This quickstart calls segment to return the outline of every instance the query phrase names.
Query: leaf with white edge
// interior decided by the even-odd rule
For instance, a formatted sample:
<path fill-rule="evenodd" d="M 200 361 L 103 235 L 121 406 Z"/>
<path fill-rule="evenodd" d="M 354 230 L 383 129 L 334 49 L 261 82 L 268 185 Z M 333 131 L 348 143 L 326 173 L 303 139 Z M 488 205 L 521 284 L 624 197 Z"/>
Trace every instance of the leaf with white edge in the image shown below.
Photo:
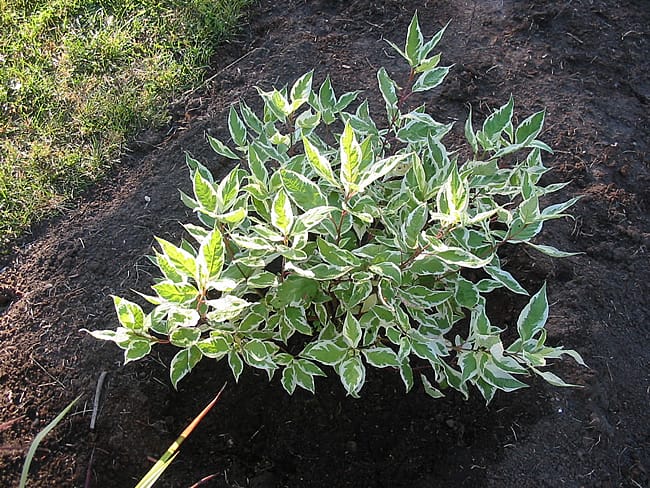
<path fill-rule="evenodd" d="M 277 285 L 277 276 L 273 273 L 266 271 L 262 271 L 249 277 L 247 281 L 247 285 L 253 288 L 268 288 Z"/>
<path fill-rule="evenodd" d="M 217 211 L 217 196 L 216 191 L 212 183 L 205 179 L 200 172 L 196 171 L 193 178 L 193 191 L 198 203 L 200 204 L 201 210 L 210 214 Z"/>
<path fill-rule="evenodd" d="M 492 256 L 483 259 L 462 248 L 442 246 L 437 246 L 437 248 L 432 249 L 434 256 L 446 263 L 469 268 L 481 268 L 488 264 L 492 260 Z"/>
<path fill-rule="evenodd" d="M 392 80 L 384 68 L 382 66 L 377 73 L 378 83 L 383 97 L 387 105 L 392 108 L 396 108 L 398 100 L 397 91 L 397 87 L 396 83 Z"/>
<path fill-rule="evenodd" d="M 201 351 L 204 356 L 213 359 L 221 359 L 231 350 L 232 339 L 228 340 L 225 336 L 213 336 L 197 343 L 196 345 Z"/>
<path fill-rule="evenodd" d="M 497 390 L 497 388 L 491 384 L 487 382 L 481 377 L 477 377 L 472 380 L 472 382 L 479 390 L 482 395 L 486 401 L 486 404 L 489 404 L 492 400 Z"/>
<path fill-rule="evenodd" d="M 400 285 L 402 281 L 402 272 L 399 266 L 391 262 L 382 262 L 370 266 L 368 270 L 381 276 L 389 278 L 397 284 Z"/>
<path fill-rule="evenodd" d="M 352 348 L 356 348 L 359 344 L 361 340 L 362 336 L 362 331 L 358 320 L 352 314 L 348 312 L 345 318 L 343 328 L 343 337 L 347 344 Z"/>
<path fill-rule="evenodd" d="M 228 364 L 237 383 L 240 376 L 243 371 L 244 364 L 242 358 L 238 353 L 232 350 L 228 353 Z"/>
<path fill-rule="evenodd" d="M 413 387 L 414 385 L 414 380 L 412 367 L 411 367 L 408 359 L 408 355 L 403 357 L 399 367 L 400 375 L 405 386 L 407 394 Z"/>
<path fill-rule="evenodd" d="M 439 306 L 450 298 L 454 293 L 450 290 L 431 290 L 430 288 L 423 286 L 417 285 L 407 287 L 399 288 L 398 291 L 403 303 L 410 308 L 427 309 Z"/>
<path fill-rule="evenodd" d="M 319 253 L 326 262 L 335 266 L 358 266 L 362 264 L 361 260 L 351 252 L 344 249 L 342 249 L 335 244 L 319 237 L 317 240 L 317 245 Z"/>
<path fill-rule="evenodd" d="M 472 124 L 472 109 L 470 105 L 468 117 L 465 124 L 464 130 L 466 138 L 472 149 L 474 155 L 478 154 L 478 144 L 474 130 Z"/>
<path fill-rule="evenodd" d="M 172 308 L 167 311 L 167 331 L 179 327 L 192 328 L 196 326 L 200 319 L 200 315 L 197 310 L 190 308 Z M 158 320 L 161 320 L 162 311 L 160 313 Z"/>
<path fill-rule="evenodd" d="M 431 384 L 430 380 L 423 374 L 421 374 L 420 377 L 423 384 L 424 389 L 427 394 L 434 399 L 443 398 L 445 395 Z"/>
<path fill-rule="evenodd" d="M 195 257 L 187 251 L 185 249 L 177 247 L 171 243 L 161 238 L 156 237 L 156 240 L 161 247 L 162 252 L 169 260 L 170 264 L 181 274 L 186 277 L 193 277 L 195 274 L 196 266 Z"/>
<path fill-rule="evenodd" d="M 549 309 L 547 300 L 546 289 L 546 284 L 544 284 L 540 291 L 533 296 L 521 312 L 517 321 L 517 327 L 519 334 L 524 342 L 534 337 L 545 325 L 548 318 L 548 313 Z"/>
<path fill-rule="evenodd" d="M 298 332 L 304 335 L 311 335 L 312 331 L 311 327 L 308 322 L 305 313 L 305 309 L 302 307 L 285 307 L 283 311 L 283 315 L 286 322 L 287 322 Z"/>
<path fill-rule="evenodd" d="M 393 367 L 399 369 L 401 362 L 396 353 L 391 349 L 387 347 L 371 347 L 373 348 L 362 349 L 362 353 L 368 363 L 372 366 L 379 368 Z"/>
<path fill-rule="evenodd" d="M 413 86 L 412 91 L 417 92 L 426 91 L 434 88 L 440 85 L 448 74 L 451 67 L 438 67 L 422 73 L 417 79 Z"/>
<path fill-rule="evenodd" d="M 151 341 L 142 339 L 144 340 L 135 339 L 129 341 L 124 353 L 124 364 L 143 358 L 151 352 Z"/>
<path fill-rule="evenodd" d="M 198 281 L 204 285 L 209 281 L 217 279 L 221 274 L 224 262 L 224 245 L 221 232 L 215 227 L 202 242 L 199 249 L 197 263 L 199 279 Z"/>
<path fill-rule="evenodd" d="M 219 323 L 231 320 L 239 316 L 244 311 L 253 304 L 241 298 L 231 295 L 227 295 L 213 300 L 208 300 L 207 303 L 209 305 L 210 309 L 206 316 L 207 319 L 212 322 Z"/>
<path fill-rule="evenodd" d="M 327 202 L 320 189 L 319 186 L 304 176 L 291 170 L 283 169 L 279 172 L 284 188 L 292 200 L 302 209 L 306 211 L 314 207 L 325 206 Z"/>
<path fill-rule="evenodd" d="M 180 284 L 168 281 L 163 281 L 152 286 L 152 287 L 161 298 L 175 304 L 184 305 L 194 301 L 198 298 L 199 292 L 196 287 L 188 283 L 180 283 Z"/>
<path fill-rule="evenodd" d="M 428 59 L 423 59 L 420 63 L 415 70 L 416 73 L 421 73 L 429 71 L 437 67 L 440 61 L 441 56 L 442 55 L 438 54 Z"/>
<path fill-rule="evenodd" d="M 308 231 L 320 224 L 324 220 L 329 217 L 332 211 L 336 210 L 336 207 L 326 206 L 322 206 L 311 208 L 297 217 L 292 232 L 294 235 L 302 232 Z"/>
<path fill-rule="evenodd" d="M 329 161 L 319 153 L 318 149 L 305 137 L 302 138 L 307 159 L 316 172 L 323 178 L 335 187 L 339 187 L 340 183 L 336 179 Z"/>
<path fill-rule="evenodd" d="M 291 395 L 294 393 L 297 385 L 296 368 L 294 364 L 290 364 L 284 368 L 281 378 L 281 383 L 284 389 Z"/>
<path fill-rule="evenodd" d="M 388 174 L 401 164 L 410 158 L 411 154 L 398 154 L 375 162 L 369 167 L 364 169 L 357 185 L 358 187 L 358 192 L 363 192 L 372 183 Z"/>
<path fill-rule="evenodd" d="M 362 157 L 362 151 L 354 133 L 352 126 L 346 122 L 340 141 L 340 157 L 341 161 L 340 178 L 346 192 L 349 195 L 358 191 L 358 184 L 360 177 L 360 168 Z"/>
<path fill-rule="evenodd" d="M 309 98 L 311 91 L 313 75 L 313 70 L 306 73 L 299 78 L 293 85 L 291 89 L 290 96 L 293 104 L 300 102 L 300 104 L 306 102 Z M 299 105 L 294 108 L 297 108 L 301 105 Z"/>
<path fill-rule="evenodd" d="M 495 280 L 513 292 L 519 294 L 526 295 L 530 295 L 507 270 L 506 271 L 497 266 L 486 266 L 484 269 L 488 275 L 489 275 Z"/>
<path fill-rule="evenodd" d="M 291 206 L 291 202 L 284 190 L 279 190 L 274 198 L 271 209 L 271 220 L 273 226 L 285 235 L 289 235 L 292 226 L 294 221 L 294 214 Z"/>
<path fill-rule="evenodd" d="M 365 367 L 359 356 L 353 356 L 342 362 L 337 368 L 341 378 L 341 381 L 345 388 L 348 394 L 354 397 L 358 396 L 358 393 L 364 384 L 366 372 Z"/>
<path fill-rule="evenodd" d="M 137 304 L 117 296 L 113 296 L 114 305 L 118 318 L 120 324 L 127 329 L 137 332 L 145 331 L 144 328 L 144 313 L 141 307 Z"/>
<path fill-rule="evenodd" d="M 580 387 L 580 385 L 571 384 L 567 383 L 559 377 L 553 373 L 548 371 L 542 371 L 536 368 L 532 368 L 535 373 L 547 382 L 552 385 L 558 387 Z"/>
<path fill-rule="evenodd" d="M 415 12 L 408 29 L 404 53 L 405 53 L 411 67 L 414 67 L 418 65 L 420 61 L 420 52 L 424 39 L 419 25 L 417 12 Z"/>
<path fill-rule="evenodd" d="M 186 348 L 191 346 L 195 344 L 199 340 L 201 336 L 201 332 L 199 329 L 191 327 L 179 327 L 172 331 L 169 336 L 170 342 L 173 345 L 177 347 Z"/>
<path fill-rule="evenodd" d="M 328 74 L 326 78 L 319 90 L 319 94 L 318 98 L 322 109 L 333 109 L 337 101 L 334 91 L 331 84 L 331 80 Z"/>
<path fill-rule="evenodd" d="M 545 115 L 545 111 L 540 111 L 525 119 L 517 128 L 515 134 L 515 143 L 524 146 L 528 145 L 531 142 L 539 135 L 543 126 Z"/>
<path fill-rule="evenodd" d="M 451 21 L 449 21 L 446 25 L 439 30 L 433 37 L 422 46 L 419 53 L 420 59 L 426 58 L 429 54 L 437 45 L 441 39 L 445 32 Z"/>
<path fill-rule="evenodd" d="M 347 356 L 347 350 L 339 346 L 332 340 L 318 340 L 307 345 L 307 347 L 302 351 L 301 356 L 318 361 L 320 363 L 332 366 L 341 362 Z"/>
<path fill-rule="evenodd" d="M 487 138 L 491 140 L 497 139 L 501 133 L 511 121 L 513 113 L 514 101 L 513 97 L 511 96 L 507 104 L 504 105 L 490 115 L 483 124 L 483 131 Z"/>
<path fill-rule="evenodd" d="M 233 141 L 237 146 L 241 147 L 245 146 L 247 141 L 247 131 L 246 127 L 233 106 L 230 107 L 228 122 L 229 130 Z"/>
<path fill-rule="evenodd" d="M 172 360 L 170 366 L 170 377 L 173 387 L 177 389 L 178 382 L 189 373 L 198 363 L 202 358 L 202 354 L 200 350 L 197 346 L 192 346 L 177 353 Z"/>
<path fill-rule="evenodd" d="M 481 369 L 481 375 L 482 379 L 499 389 L 506 392 L 511 392 L 519 389 L 528 387 L 528 385 L 518 380 L 509 373 L 498 367 L 492 360 L 488 359 Z"/>
<path fill-rule="evenodd" d="M 230 159 L 237 160 L 241 158 L 236 154 L 229 148 L 223 144 L 220 140 L 211 136 L 208 134 L 206 134 L 209 143 L 213 150 L 218 154 Z"/>
<path fill-rule="evenodd" d="M 566 210 L 572 206 L 583 197 L 581 196 L 577 196 L 567 201 L 562 203 L 549 206 L 542 210 L 541 215 L 545 221 L 551 219 L 564 217 L 568 215 L 563 213 Z"/>

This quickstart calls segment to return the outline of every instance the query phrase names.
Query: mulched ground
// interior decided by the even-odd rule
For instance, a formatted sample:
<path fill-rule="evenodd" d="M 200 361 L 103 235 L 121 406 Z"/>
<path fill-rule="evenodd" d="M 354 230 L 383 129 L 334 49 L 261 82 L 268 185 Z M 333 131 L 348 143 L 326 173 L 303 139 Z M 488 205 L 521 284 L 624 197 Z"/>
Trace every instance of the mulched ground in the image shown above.
<path fill-rule="evenodd" d="M 454 394 L 434 402 L 419 389 L 405 395 L 399 379 L 385 372 L 371 375 L 359 401 L 347 398 L 336 380 L 320 380 L 316 396 L 300 392 L 289 398 L 275 381 L 248 371 L 237 386 L 231 382 L 220 403 L 188 441 L 159 486 L 187 487 L 213 473 L 218 475 L 201 487 L 430 487 L 439 486 L 550 487 L 647 487 L 650 474 L 650 271 L 649 114 L 650 84 L 650 5 L 647 1 L 561 0 L 402 1 L 262 0 L 251 14 L 249 27 L 214 60 L 213 76 L 204 89 L 188 94 L 174 106 L 174 121 L 167 132 L 143 134 L 124 158 L 122 168 L 102 185 L 89 192 L 75 211 L 36 230 L 0 268 L 0 486 L 15 486 L 29 441 L 76 395 L 84 394 L 82 402 L 46 441 L 37 456 L 33 487 L 84 487 L 131 487 L 229 377 L 224 367 L 206 362 L 174 392 L 165 370 L 171 351 L 122 368 L 120 350 L 79 333 L 79 328 L 112 328 L 116 323 L 109 294 L 131 295 L 129 289 L 146 290 L 153 270 L 146 259 L 155 235 L 179 241 L 181 223 L 194 219 L 179 201 L 177 188 L 189 189 L 183 151 L 188 151 L 219 174 L 227 170 L 203 140 L 206 130 L 225 139 L 227 107 L 242 98 L 255 105 L 255 87 L 281 86 L 313 67 L 318 82 L 330 72 L 338 91 L 364 88 L 376 113 L 380 112 L 375 79 L 376 68 L 383 65 L 398 78 L 403 66 L 389 51 L 381 37 L 401 42 L 416 7 L 427 36 L 452 19 L 441 46 L 444 61 L 455 66 L 445 84 L 426 100 L 436 119 L 459 121 L 447 145 L 457 146 L 470 103 L 478 120 L 513 94 L 520 117 L 546 107 L 548 124 L 543 137 L 557 152 L 545 161 L 553 169 L 546 181 L 573 181 L 556 200 L 584 195 L 573 211 L 577 219 L 551 222 L 540 241 L 584 254 L 558 261 L 517 250 L 506 256 L 512 273 L 534 289 L 547 280 L 551 304 L 550 340 L 580 351 L 591 368 L 585 370 L 566 360 L 555 369 L 582 389 L 557 389 L 535 381 L 531 389 L 500 396 L 487 408 L 478 397 L 466 402 Z M 102 370 L 108 373 L 95 432 L 88 429 L 95 388 Z M 508 299 L 494 314 L 505 325 L 514 321 L 522 303 Z"/>

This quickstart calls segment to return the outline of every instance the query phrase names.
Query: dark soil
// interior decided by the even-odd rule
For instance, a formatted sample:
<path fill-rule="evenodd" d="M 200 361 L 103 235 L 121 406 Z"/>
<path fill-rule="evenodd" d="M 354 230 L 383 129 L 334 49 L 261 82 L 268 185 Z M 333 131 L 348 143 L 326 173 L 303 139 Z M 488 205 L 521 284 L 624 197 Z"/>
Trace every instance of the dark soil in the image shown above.
<path fill-rule="evenodd" d="M 417 389 L 406 395 L 398 378 L 385 371 L 371 375 L 359 401 L 346 397 L 338 381 L 320 380 L 316 397 L 302 392 L 287 396 L 276 381 L 250 371 L 226 389 L 221 401 L 185 445 L 159 486 L 187 487 L 213 473 L 218 475 L 202 487 L 434 487 L 438 486 L 579 487 L 649 487 L 650 472 L 650 195 L 649 191 L 650 3 L 640 0 L 442 0 L 262 1 L 251 13 L 250 26 L 214 60 L 214 78 L 174 106 L 175 121 L 167 134 L 150 134 L 127 155 L 119 172 L 88 194 L 76 210 L 36 231 L 0 273 L 0 486 L 16 486 L 28 442 L 77 394 L 84 399 L 44 443 L 37 455 L 31 487 L 85 486 L 130 488 L 231 375 L 222 365 L 204 361 L 176 392 L 170 387 L 165 365 L 171 354 L 163 348 L 156 357 L 122 367 L 120 350 L 80 333 L 79 328 L 113 328 L 116 322 L 109 294 L 132 295 L 130 289 L 147 290 L 153 271 L 146 258 L 156 234 L 178 242 L 181 223 L 194 220 L 180 202 L 177 188 L 190 189 L 183 156 L 186 150 L 220 174 L 227 169 L 204 140 L 206 130 L 225 139 L 226 109 L 241 98 L 256 104 L 256 87 L 280 86 L 313 67 L 318 83 L 330 72 L 338 92 L 364 87 L 376 114 L 381 112 L 375 81 L 376 68 L 383 65 L 398 78 L 404 71 L 381 37 L 401 42 L 416 7 L 427 36 L 452 19 L 441 46 L 445 62 L 455 65 L 446 83 L 426 102 L 437 120 L 459 120 L 447 144 L 457 146 L 470 103 L 478 120 L 513 94 L 519 118 L 546 107 L 548 124 L 543 137 L 554 149 L 547 181 L 573 181 L 554 201 L 584 195 L 573 211 L 577 219 L 551 222 L 539 241 L 584 254 L 559 261 L 519 250 L 507 254 L 510 270 L 534 290 L 546 280 L 551 300 L 550 340 L 581 352 L 591 369 L 582 368 L 567 360 L 554 369 L 583 388 L 557 389 L 535 381 L 530 389 L 498 396 L 487 408 L 477 396 L 467 402 L 453 394 L 436 402 Z M 94 433 L 89 428 L 94 392 L 101 371 L 109 372 Z M 511 325 L 522 303 L 507 301 L 494 318 Z"/>

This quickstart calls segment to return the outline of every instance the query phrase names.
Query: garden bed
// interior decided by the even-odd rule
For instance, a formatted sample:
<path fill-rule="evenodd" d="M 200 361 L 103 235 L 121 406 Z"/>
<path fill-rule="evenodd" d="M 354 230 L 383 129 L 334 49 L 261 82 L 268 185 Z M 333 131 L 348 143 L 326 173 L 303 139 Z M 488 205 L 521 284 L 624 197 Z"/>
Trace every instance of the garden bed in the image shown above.
<path fill-rule="evenodd" d="M 202 486 L 301 487 L 562 486 L 647 486 L 650 478 L 650 304 L 650 268 L 649 119 L 649 12 L 644 1 L 413 1 L 325 1 L 261 1 L 251 14 L 250 27 L 214 60 L 213 75 L 205 86 L 175 104 L 175 123 L 164 133 L 146 135 L 123 159 L 123 167 L 102 185 L 90 191 L 75 211 L 36 230 L 0 272 L 0 485 L 15 486 L 28 442 L 78 393 L 85 398 L 43 445 L 31 486 L 83 486 L 88 475 L 92 486 L 132 487 L 226 380 L 230 381 L 221 401 L 188 441 L 158 486 L 188 486 L 213 473 L 219 474 Z M 79 329 L 114 328 L 116 320 L 110 294 L 126 295 L 151 283 L 153 269 L 147 258 L 155 235 L 178 242 L 182 223 L 195 219 L 180 201 L 177 189 L 191 190 L 183 155 L 186 150 L 220 175 L 229 169 L 210 149 L 204 137 L 205 131 L 227 140 L 227 107 L 241 99 L 256 104 L 256 87 L 282 86 L 313 67 L 317 83 L 329 72 L 337 91 L 365 88 L 374 113 L 382 110 L 374 72 L 382 65 L 398 77 L 401 65 L 381 39 L 401 41 L 416 7 L 426 36 L 452 21 L 440 45 L 444 64 L 455 64 L 447 80 L 426 103 L 438 121 L 458 121 L 446 145 L 459 147 L 469 103 L 478 121 L 513 94 L 519 115 L 546 108 L 546 128 L 541 138 L 556 150 L 544 160 L 551 169 L 546 182 L 572 181 L 552 202 L 584 195 L 572 211 L 576 218 L 548 223 L 540 242 L 584 254 L 559 260 L 519 250 L 504 254 L 507 269 L 532 290 L 546 280 L 551 306 L 549 341 L 580 351 L 590 368 L 582 368 L 567 360 L 554 368 L 567 380 L 583 388 L 560 389 L 535 381 L 530 389 L 498 395 L 488 407 L 477 394 L 468 402 L 452 392 L 444 399 L 432 400 L 419 388 L 406 395 L 397 373 L 370 374 L 359 401 L 346 396 L 337 379 L 318 380 L 316 397 L 302 391 L 288 397 L 276 378 L 269 384 L 265 374 L 247 371 L 235 385 L 226 366 L 205 361 L 173 391 L 166 367 L 173 352 L 161 347 L 159 357 L 121 367 L 122 354 L 117 348 L 80 333 Z M 509 299 L 491 313 L 494 322 L 512 326 L 523 303 Z M 102 371 L 108 371 L 95 432 L 88 429 L 96 385 Z"/>

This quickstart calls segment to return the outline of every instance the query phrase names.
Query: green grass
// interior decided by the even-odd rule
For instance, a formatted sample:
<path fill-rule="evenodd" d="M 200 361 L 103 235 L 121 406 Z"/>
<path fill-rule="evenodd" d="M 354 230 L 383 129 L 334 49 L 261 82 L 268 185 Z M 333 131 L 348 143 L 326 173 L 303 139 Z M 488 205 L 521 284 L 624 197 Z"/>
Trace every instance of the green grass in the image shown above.
<path fill-rule="evenodd" d="M 252 0 L 0 0 L 0 252 L 14 238 L 36 221 L 63 209 L 82 190 L 102 175 L 118 160 L 122 145 L 139 129 L 163 124 L 167 118 L 166 107 L 174 95 L 200 81 L 217 44 L 236 29 L 242 10 Z"/>

